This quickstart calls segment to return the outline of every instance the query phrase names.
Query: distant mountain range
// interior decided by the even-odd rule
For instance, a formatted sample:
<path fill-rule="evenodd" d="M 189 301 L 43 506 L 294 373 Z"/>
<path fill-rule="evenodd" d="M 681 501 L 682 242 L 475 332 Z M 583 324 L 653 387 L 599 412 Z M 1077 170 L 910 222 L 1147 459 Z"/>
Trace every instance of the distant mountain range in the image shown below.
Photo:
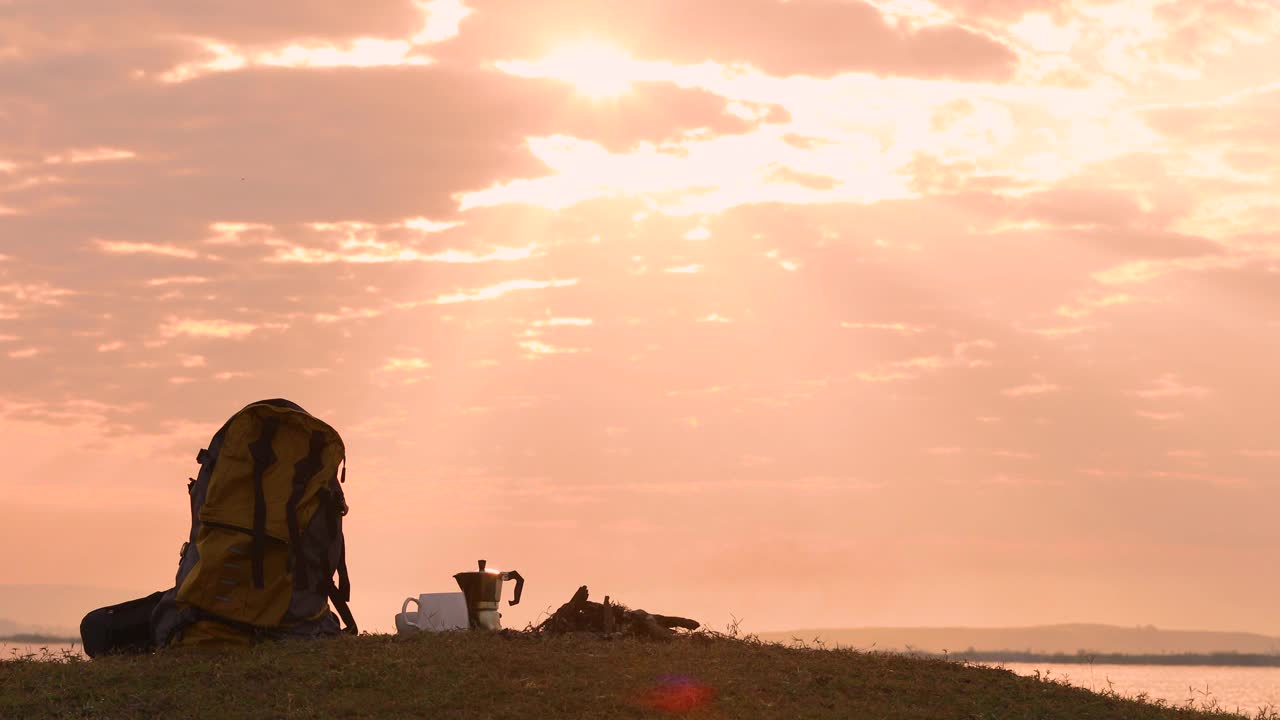
<path fill-rule="evenodd" d="M 59 637 L 79 637 L 79 621 L 90 611 L 96 608 L 118 603 L 148 594 L 143 592 L 88 586 L 64 585 L 0 585 L 0 638 L 16 635 L 37 635 Z"/>
<path fill-rule="evenodd" d="M 1280 654 L 1280 638 L 1253 633 L 1175 630 L 1162 630 L 1151 626 L 1125 627 L 1096 624 L 1062 624 L 1016 628 L 912 627 L 896 628 L 823 628 L 759 633 L 760 639 L 784 642 L 798 639 L 810 644 L 817 640 L 829 647 L 905 651 L 911 650 L 929 653 L 959 653 L 970 649 L 980 651 L 1011 651 L 1044 654 L 1086 652 L 1136 654 L 1219 653 Z"/>
<path fill-rule="evenodd" d="M 16 637 L 23 638 L 34 636 L 49 638 L 79 638 L 79 632 L 68 628 L 49 626 L 31 625 L 18 623 L 8 619 L 0 618 L 0 640 L 3 640 Z"/>

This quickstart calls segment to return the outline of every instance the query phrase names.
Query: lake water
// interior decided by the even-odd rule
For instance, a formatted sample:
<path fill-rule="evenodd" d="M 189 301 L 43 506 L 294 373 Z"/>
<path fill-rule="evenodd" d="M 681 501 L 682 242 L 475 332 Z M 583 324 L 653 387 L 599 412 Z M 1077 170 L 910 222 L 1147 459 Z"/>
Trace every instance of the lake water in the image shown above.
<path fill-rule="evenodd" d="M 40 658 L 45 658 L 50 656 L 55 659 L 62 657 L 64 653 L 71 653 L 84 658 L 82 647 L 78 644 L 43 643 L 29 644 L 0 641 L 0 660 L 9 660 L 30 655 Z"/>
<path fill-rule="evenodd" d="M 1253 716 L 1261 709 L 1272 708 L 1280 710 L 1280 667 L 1184 666 L 1161 665 L 1069 664 L 1043 663 L 988 663 L 1027 676 L 1034 676 L 1037 671 L 1052 678 L 1064 679 L 1074 685 L 1096 691 L 1105 691 L 1109 687 L 1122 696 L 1133 697 L 1145 691 L 1151 699 L 1162 699 L 1174 705 L 1185 706 L 1189 699 L 1195 699 L 1195 707 L 1202 708 L 1215 699 L 1219 709 L 1231 712 L 1237 711 Z"/>
<path fill-rule="evenodd" d="M 1196 707 L 1203 707 L 1215 700 L 1219 709 L 1254 715 L 1260 710 L 1270 708 L 1280 710 L 1280 667 L 1191 666 L 1033 663 L 987 663 L 1026 676 L 1034 676 L 1037 671 L 1043 676 L 1065 680 L 1077 686 L 1096 691 L 1111 689 L 1127 698 L 1146 692 L 1151 699 L 1162 699 L 1173 705 L 1184 706 L 1189 699 L 1194 699 Z M 0 642 L 0 659 L 6 660 L 25 655 L 61 657 L 64 651 L 83 656 L 80 645 L 52 644 L 20 644 Z"/>

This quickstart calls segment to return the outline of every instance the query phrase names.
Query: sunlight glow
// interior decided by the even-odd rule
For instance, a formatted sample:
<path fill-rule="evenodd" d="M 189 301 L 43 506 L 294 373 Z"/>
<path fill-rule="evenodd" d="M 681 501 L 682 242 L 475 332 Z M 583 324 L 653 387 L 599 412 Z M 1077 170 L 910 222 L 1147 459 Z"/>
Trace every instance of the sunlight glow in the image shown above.
<path fill-rule="evenodd" d="M 1044 53 L 1063 53 L 1070 52 L 1080 38 L 1080 30 L 1075 24 L 1064 26 L 1058 25 L 1047 13 L 1029 13 L 1018 22 L 1009 27 L 1009 31 L 1017 38 L 1038 51 Z"/>
<path fill-rule="evenodd" d="M 527 78 L 550 78 L 570 83 L 580 92 L 595 100 L 618 97 L 628 92 L 634 82 L 645 75 L 644 65 L 616 46 L 593 40 L 586 40 L 561 46 L 550 54 L 538 61 L 510 61 L 497 63 L 498 67 L 508 73 Z"/>

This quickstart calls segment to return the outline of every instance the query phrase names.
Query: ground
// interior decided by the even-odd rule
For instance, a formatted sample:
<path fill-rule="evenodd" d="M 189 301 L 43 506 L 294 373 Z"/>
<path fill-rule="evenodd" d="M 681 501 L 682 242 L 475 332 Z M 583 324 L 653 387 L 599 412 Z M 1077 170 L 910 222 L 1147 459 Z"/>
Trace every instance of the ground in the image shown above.
<path fill-rule="evenodd" d="M 879 720 L 990 720 L 1008 718 L 1079 720 L 1235 718 L 1225 713 L 1166 707 L 1109 696 L 991 668 L 887 654 L 791 647 L 712 635 L 683 636 L 674 641 L 604 640 L 594 635 L 543 637 L 522 633 L 463 633 L 404 637 L 379 635 L 265 644 L 251 649 L 166 651 L 155 655 L 84 660 L 11 660 L 0 663 L 0 718 L 521 718 L 642 718 L 679 716 L 695 718 L 872 718 Z"/>

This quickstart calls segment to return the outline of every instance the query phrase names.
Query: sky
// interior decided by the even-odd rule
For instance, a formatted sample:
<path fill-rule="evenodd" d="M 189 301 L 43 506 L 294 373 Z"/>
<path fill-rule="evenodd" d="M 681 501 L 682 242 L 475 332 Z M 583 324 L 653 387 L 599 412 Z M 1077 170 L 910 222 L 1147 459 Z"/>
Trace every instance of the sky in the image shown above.
<path fill-rule="evenodd" d="M 185 488 L 197 452 L 231 413 L 257 398 L 288 397 L 335 426 L 348 444 L 347 529 L 355 611 L 364 629 L 388 631 L 403 596 L 457 589 L 451 576 L 482 559 L 527 578 L 524 600 L 503 621 L 519 628 L 569 599 L 579 584 L 633 607 L 756 631 L 819 626 L 1015 625 L 1072 621 L 1280 633 L 1273 605 L 1280 496 L 1280 198 L 1280 7 L 1269 0 L 646 0 L 642 2 L 467 0 L 272 1 L 0 0 L 0 546 L 0 584 L 106 587 L 124 600 L 170 586 L 189 521 Z M 12 605 L 0 617 L 69 626 L 79 621 Z"/>

